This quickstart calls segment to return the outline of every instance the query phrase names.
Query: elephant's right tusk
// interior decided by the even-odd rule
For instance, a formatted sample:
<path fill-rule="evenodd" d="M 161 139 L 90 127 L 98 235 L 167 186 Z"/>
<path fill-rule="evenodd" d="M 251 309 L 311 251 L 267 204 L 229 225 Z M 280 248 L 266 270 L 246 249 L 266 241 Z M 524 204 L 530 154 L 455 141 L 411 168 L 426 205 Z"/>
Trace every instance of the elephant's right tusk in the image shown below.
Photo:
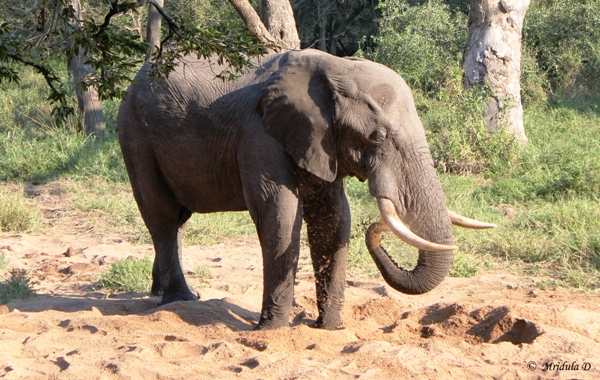
<path fill-rule="evenodd" d="M 414 234 L 401 220 L 397 214 L 393 202 L 385 198 L 377 198 L 378 205 L 383 219 L 391 231 L 399 238 L 408 244 L 422 250 L 432 252 L 451 251 L 458 248 L 453 245 L 447 245 L 430 242 Z"/>
<path fill-rule="evenodd" d="M 451 221 L 453 225 L 459 226 L 464 228 L 477 229 L 490 229 L 498 226 L 495 224 L 480 221 L 468 218 L 458 214 L 449 210 L 448 209 L 448 214 Z"/>

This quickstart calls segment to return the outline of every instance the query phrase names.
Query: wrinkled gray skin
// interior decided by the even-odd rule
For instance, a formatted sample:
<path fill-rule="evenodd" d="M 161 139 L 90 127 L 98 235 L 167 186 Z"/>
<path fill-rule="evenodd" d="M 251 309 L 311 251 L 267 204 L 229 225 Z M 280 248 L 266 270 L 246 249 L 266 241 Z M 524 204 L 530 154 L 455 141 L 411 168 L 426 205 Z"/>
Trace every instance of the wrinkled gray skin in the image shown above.
<path fill-rule="evenodd" d="M 248 210 L 255 223 L 262 248 L 264 272 L 264 291 L 261 317 L 257 328 L 274 328 L 288 325 L 299 253 L 299 243 L 302 220 L 306 221 L 311 255 L 315 273 L 319 315 L 316 326 L 335 329 L 341 324 L 340 313 L 344 298 L 345 273 L 351 222 L 344 177 L 353 176 L 368 181 L 371 195 L 392 200 L 401 219 L 416 234 L 432 242 L 452 244 L 452 230 L 445 204 L 445 197 L 437 180 L 423 128 L 417 114 L 410 90 L 398 75 L 384 66 L 365 60 L 335 57 L 315 50 L 305 50 L 262 57 L 252 69 L 236 80 L 224 82 L 214 76 L 224 70 L 214 62 L 200 61 L 187 57 L 166 82 L 147 78 L 148 64 L 137 76 L 119 112 L 118 125 L 120 143 L 136 201 L 153 240 L 156 254 L 154 264 L 152 294 L 163 294 L 162 303 L 196 299 L 185 281 L 180 262 L 182 227 L 194 211 L 201 213 Z M 412 272 L 399 268 L 387 256 L 371 252 L 384 278 L 397 290 L 413 294 L 427 292 L 439 284 L 447 274 L 452 260 L 452 251 L 432 253 L 420 251 L 417 267 Z"/>

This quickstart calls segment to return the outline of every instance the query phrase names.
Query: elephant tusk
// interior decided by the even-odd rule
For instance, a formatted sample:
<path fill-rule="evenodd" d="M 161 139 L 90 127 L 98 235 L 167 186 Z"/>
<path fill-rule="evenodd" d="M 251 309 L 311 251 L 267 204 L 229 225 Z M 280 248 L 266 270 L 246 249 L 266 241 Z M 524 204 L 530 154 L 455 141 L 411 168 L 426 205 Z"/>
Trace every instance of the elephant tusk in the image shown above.
<path fill-rule="evenodd" d="M 453 245 L 448 245 L 433 243 L 422 238 L 413 233 L 400 219 L 396 212 L 393 202 L 385 198 L 377 198 L 377 200 L 380 212 L 388 228 L 399 238 L 408 244 L 424 251 L 435 252 L 447 251 L 457 249 L 457 247 Z"/>
<path fill-rule="evenodd" d="M 458 214 L 449 210 L 448 209 L 448 214 L 451 221 L 453 225 L 459 226 L 464 228 L 477 229 L 490 229 L 498 226 L 495 224 L 480 221 L 468 218 Z"/>

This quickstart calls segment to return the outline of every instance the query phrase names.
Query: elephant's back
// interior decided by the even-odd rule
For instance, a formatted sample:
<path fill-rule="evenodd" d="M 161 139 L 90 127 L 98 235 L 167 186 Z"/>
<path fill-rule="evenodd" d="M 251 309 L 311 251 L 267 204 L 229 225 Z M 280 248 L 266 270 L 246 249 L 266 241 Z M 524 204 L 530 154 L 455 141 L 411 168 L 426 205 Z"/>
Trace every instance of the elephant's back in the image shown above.
<path fill-rule="evenodd" d="M 166 116 L 171 120 L 183 117 L 190 106 L 200 105 L 209 106 L 233 85 L 225 86 L 223 81 L 217 78 L 215 74 L 220 72 L 216 64 L 206 60 L 201 60 L 190 57 L 184 57 L 174 70 L 167 78 L 154 77 L 153 69 L 149 63 L 145 64 L 136 76 L 134 82 L 128 90 L 129 95 L 127 101 L 130 105 L 132 111 L 141 110 L 145 114 L 152 113 L 154 117 Z"/>
<path fill-rule="evenodd" d="M 233 80 L 224 80 L 219 75 L 229 68 L 225 65 L 218 64 L 216 59 L 200 59 L 190 56 L 183 57 L 174 70 L 166 79 L 153 77 L 151 64 L 146 63 L 138 73 L 128 91 L 128 97 L 121 107 L 120 116 L 125 113 L 145 125 L 160 124 L 167 122 L 173 127 L 173 122 L 177 120 L 181 122 L 206 118 L 206 122 L 223 117 L 227 119 L 235 118 L 244 119 L 250 116 L 241 113 L 256 112 L 253 103 L 257 102 L 264 82 L 287 61 L 289 53 L 284 54 L 268 55 L 255 59 L 252 66 L 244 69 L 243 73 Z M 219 120 L 220 125 L 227 120 Z"/>

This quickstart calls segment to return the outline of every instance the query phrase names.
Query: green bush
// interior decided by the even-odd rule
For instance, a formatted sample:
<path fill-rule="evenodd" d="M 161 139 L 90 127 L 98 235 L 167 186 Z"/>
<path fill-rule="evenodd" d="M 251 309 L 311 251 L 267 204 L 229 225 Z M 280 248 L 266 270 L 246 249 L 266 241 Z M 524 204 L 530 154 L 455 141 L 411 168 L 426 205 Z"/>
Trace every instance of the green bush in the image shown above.
<path fill-rule="evenodd" d="M 9 301 L 13 299 L 27 299 L 35 294 L 29 283 L 30 279 L 26 277 L 24 273 L 12 273 L 10 279 L 0 282 L 0 303 L 5 304 Z"/>
<path fill-rule="evenodd" d="M 474 88 L 468 91 L 457 86 L 453 89 L 444 89 L 439 92 L 436 98 L 421 98 L 420 115 L 425 127 L 427 138 L 435 165 L 439 172 L 446 173 L 463 173 L 500 172 L 517 160 L 519 156 L 519 148 L 516 140 L 503 129 L 492 135 L 487 132 L 482 114 L 490 93 L 484 88 Z"/>
<path fill-rule="evenodd" d="M 142 292 L 146 293 L 150 291 L 151 284 L 152 268 L 153 264 L 151 260 L 147 258 L 140 260 L 132 258 L 128 258 L 116 262 L 110 265 L 107 272 L 101 275 L 99 279 L 99 286 L 116 292 Z"/>
<path fill-rule="evenodd" d="M 0 269 L 6 270 L 8 267 L 8 260 L 4 255 L 3 253 L 0 253 Z"/>
<path fill-rule="evenodd" d="M 29 203 L 22 192 L 14 192 L 10 190 L 0 189 L 0 231 L 3 232 L 12 231 L 12 232 L 33 230 L 37 230 L 43 227 L 43 221 L 41 213 L 39 209 Z"/>
<path fill-rule="evenodd" d="M 600 0 L 543 0 L 531 3 L 525 18 L 524 29 L 524 48 L 532 56 L 536 58 L 538 69 L 545 73 L 554 91 L 566 91 L 570 92 L 589 91 L 600 91 L 600 24 Z"/>
<path fill-rule="evenodd" d="M 446 82 L 460 67 L 460 62 L 467 35 L 467 18 L 462 12 L 452 12 L 449 6 L 440 0 L 433 0 L 421 5 L 410 6 L 406 0 L 388 0 L 379 5 L 382 15 L 380 21 L 380 31 L 376 39 L 376 49 L 373 53 L 363 52 L 367 57 L 383 64 L 398 72 L 411 88 L 420 90 L 429 94 L 434 93 L 444 86 Z"/>
<path fill-rule="evenodd" d="M 582 112 L 574 109 L 569 105 L 556 104 L 550 107 L 526 111 L 525 126 L 531 142 L 523 149 L 521 157 L 503 172 L 496 173 L 491 177 L 494 181 L 479 190 L 483 195 L 496 204 L 505 203 L 526 202 L 538 200 L 553 202 L 563 199 L 579 198 L 597 200 L 600 193 L 600 147 L 597 142 L 600 134 L 597 112 L 592 110 Z M 585 108 L 584 104 L 579 104 L 580 107 Z"/>
<path fill-rule="evenodd" d="M 539 66 L 534 52 L 524 44 L 522 48 L 521 67 L 521 90 L 522 104 L 524 108 L 531 107 L 543 107 L 548 100 L 548 96 L 551 92 L 551 86 L 546 74 Z"/>

